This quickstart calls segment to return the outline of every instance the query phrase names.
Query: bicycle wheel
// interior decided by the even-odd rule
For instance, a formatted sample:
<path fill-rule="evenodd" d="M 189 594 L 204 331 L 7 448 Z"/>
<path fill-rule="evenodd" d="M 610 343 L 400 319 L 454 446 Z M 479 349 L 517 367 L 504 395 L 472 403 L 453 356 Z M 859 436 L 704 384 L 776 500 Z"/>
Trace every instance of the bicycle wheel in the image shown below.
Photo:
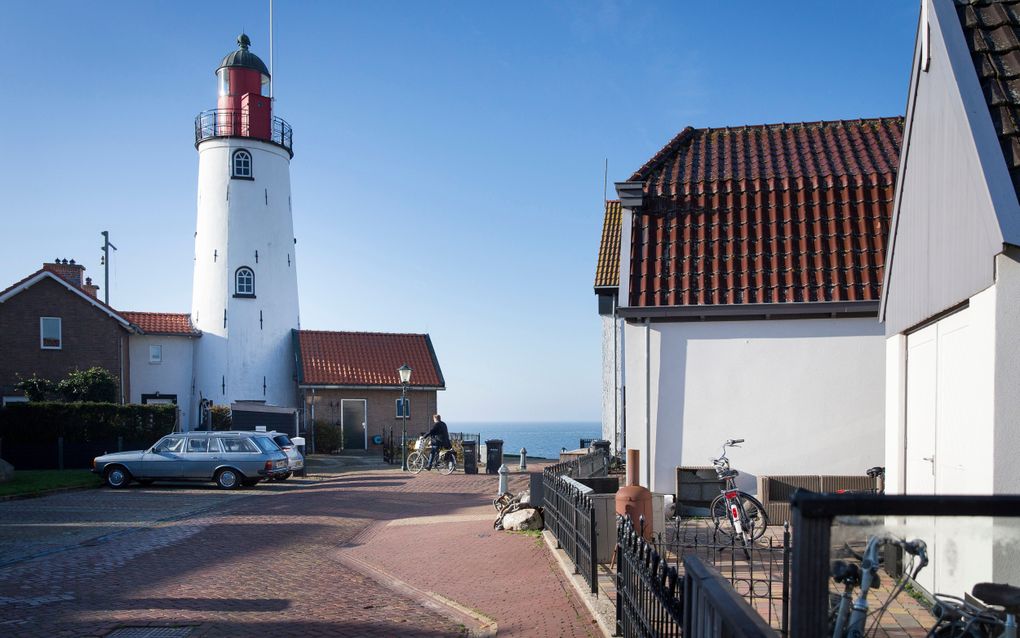
<path fill-rule="evenodd" d="M 457 466 L 455 453 L 450 452 L 438 468 L 441 473 L 445 475 L 450 475 L 455 471 Z"/>
<path fill-rule="evenodd" d="M 415 474 L 421 473 L 425 466 L 425 457 L 419 452 L 415 451 L 410 454 L 407 459 L 407 466 L 409 471 Z"/>
<path fill-rule="evenodd" d="M 768 525 L 768 519 L 763 505 L 755 498 L 744 492 L 738 492 L 736 498 L 738 512 L 742 514 L 741 519 L 742 532 L 746 533 L 746 541 L 749 543 L 757 540 L 764 534 Z M 718 532 L 729 538 L 735 538 L 736 532 L 724 495 L 720 494 L 712 503 L 710 507 L 713 522 Z M 742 533 L 734 539 L 740 541 L 745 540 Z"/>

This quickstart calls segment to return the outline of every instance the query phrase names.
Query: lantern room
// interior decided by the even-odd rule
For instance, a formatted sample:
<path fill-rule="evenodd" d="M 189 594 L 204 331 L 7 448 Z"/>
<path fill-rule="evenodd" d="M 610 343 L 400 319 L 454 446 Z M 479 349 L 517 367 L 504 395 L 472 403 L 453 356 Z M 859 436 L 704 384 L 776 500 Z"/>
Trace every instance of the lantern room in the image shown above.
<path fill-rule="evenodd" d="M 272 99 L 270 95 L 270 74 L 264 62 L 249 50 L 251 45 L 249 37 L 243 33 L 237 37 L 238 48 L 224 57 L 216 71 L 218 90 L 217 109 L 201 113 L 196 120 L 196 147 L 202 140 L 212 137 L 248 137 L 278 144 L 285 147 L 292 155 L 290 127 L 284 121 L 272 116 Z"/>

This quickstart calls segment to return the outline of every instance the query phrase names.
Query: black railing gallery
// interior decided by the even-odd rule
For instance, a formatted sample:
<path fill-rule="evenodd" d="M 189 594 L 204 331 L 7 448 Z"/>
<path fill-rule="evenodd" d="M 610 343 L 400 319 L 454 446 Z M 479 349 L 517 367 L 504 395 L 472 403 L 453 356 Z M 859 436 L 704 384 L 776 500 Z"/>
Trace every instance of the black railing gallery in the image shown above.
<path fill-rule="evenodd" d="M 200 113 L 195 120 L 195 145 L 206 139 L 220 137 L 250 137 L 256 139 L 262 139 L 260 135 L 253 134 L 250 124 L 247 111 L 232 109 L 212 109 Z M 269 138 L 263 140 L 281 146 L 293 157 L 293 136 L 292 127 L 283 119 L 273 116 L 270 123 Z"/>

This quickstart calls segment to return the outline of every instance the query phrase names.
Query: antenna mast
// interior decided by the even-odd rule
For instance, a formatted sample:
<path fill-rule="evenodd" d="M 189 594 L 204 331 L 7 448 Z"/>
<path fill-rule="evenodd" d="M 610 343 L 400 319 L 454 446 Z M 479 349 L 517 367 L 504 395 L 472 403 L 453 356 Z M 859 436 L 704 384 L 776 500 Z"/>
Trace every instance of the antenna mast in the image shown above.
<path fill-rule="evenodd" d="M 274 74 L 274 60 L 273 37 L 273 0 L 269 0 L 269 41 L 270 75 L 270 85 L 269 90 L 271 102 L 274 100 L 274 89 L 273 87 L 275 79 Z"/>
<path fill-rule="evenodd" d="M 109 270 L 110 256 L 109 252 L 111 248 L 115 251 L 117 250 L 116 246 L 109 242 L 109 231 L 103 230 L 101 234 L 104 238 L 104 244 L 102 248 L 103 252 L 104 278 L 104 303 L 109 306 Z"/>

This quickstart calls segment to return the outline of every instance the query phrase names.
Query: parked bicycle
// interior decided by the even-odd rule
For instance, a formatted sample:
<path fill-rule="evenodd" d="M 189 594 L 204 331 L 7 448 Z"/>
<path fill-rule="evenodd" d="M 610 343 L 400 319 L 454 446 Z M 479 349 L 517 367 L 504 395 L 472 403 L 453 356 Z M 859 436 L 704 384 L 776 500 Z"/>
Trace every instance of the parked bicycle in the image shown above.
<path fill-rule="evenodd" d="M 415 444 L 415 450 L 408 455 L 407 462 L 408 470 L 416 474 L 427 468 L 430 453 L 428 441 L 429 437 L 423 435 L 418 438 Z M 445 475 L 451 475 L 457 468 L 457 460 L 455 451 L 451 448 L 439 449 L 438 457 L 434 469 Z"/>
<path fill-rule="evenodd" d="M 927 549 L 925 542 L 919 539 L 908 541 L 887 535 L 869 536 L 864 554 L 857 554 L 847 544 L 846 549 L 858 562 L 834 561 L 831 570 L 833 580 L 845 587 L 842 594 L 830 594 L 829 627 L 829 638 L 861 638 L 867 635 L 876 635 L 883 615 L 908 582 L 915 579 L 919 572 L 928 564 Z M 881 550 L 888 545 L 898 546 L 911 558 L 903 573 L 893 586 L 887 599 L 876 612 L 866 634 L 866 625 L 869 615 L 868 595 L 870 590 L 880 586 L 878 570 L 881 565 Z M 853 593 L 856 588 L 859 593 L 855 600 Z"/>
<path fill-rule="evenodd" d="M 716 530 L 725 536 L 742 544 L 745 556 L 750 560 L 750 550 L 754 542 L 764 534 L 769 523 L 765 508 L 757 499 L 736 487 L 735 479 L 740 473 L 731 468 L 726 451 L 726 447 L 738 447 L 745 439 L 728 439 L 723 446 L 721 456 L 712 460 L 718 477 L 725 482 L 720 494 L 711 503 L 710 510 Z"/>
<path fill-rule="evenodd" d="M 982 607 L 958 597 L 935 593 L 935 603 L 931 611 L 938 621 L 928 634 L 928 638 L 1018 638 L 1017 617 L 1020 613 L 1020 588 L 1006 584 L 980 583 L 973 588 L 972 596 L 983 603 L 994 607 Z"/>

